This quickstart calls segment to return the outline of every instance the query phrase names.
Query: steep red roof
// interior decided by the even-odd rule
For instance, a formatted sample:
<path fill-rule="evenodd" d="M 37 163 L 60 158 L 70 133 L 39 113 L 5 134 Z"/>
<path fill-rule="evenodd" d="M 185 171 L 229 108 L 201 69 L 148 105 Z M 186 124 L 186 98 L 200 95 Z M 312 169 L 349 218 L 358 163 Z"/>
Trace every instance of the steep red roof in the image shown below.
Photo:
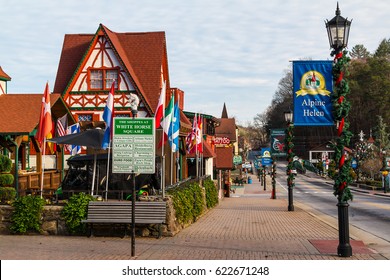
<path fill-rule="evenodd" d="M 4 72 L 1 66 L 0 67 L 0 79 L 6 80 L 9 81 L 11 80 L 11 77 Z"/>
<path fill-rule="evenodd" d="M 0 134 L 11 134 L 18 135 L 31 133 L 37 126 L 39 122 L 42 99 L 43 94 L 5 94 L 0 96 Z M 50 94 L 50 100 L 52 108 L 52 114 L 54 118 L 57 118 L 56 114 L 63 115 L 66 111 L 66 107 L 59 94 Z M 62 107 L 62 110 L 54 110 L 54 107 Z"/>
<path fill-rule="evenodd" d="M 236 140 L 236 126 L 235 119 L 233 118 L 221 118 L 220 120 L 219 118 L 220 124 L 220 125 L 215 128 L 215 136 L 220 137 L 226 137 L 230 139 L 230 141 L 235 142 Z"/>
<path fill-rule="evenodd" d="M 103 32 L 111 44 L 119 59 L 122 63 L 124 68 L 128 73 L 133 83 L 133 85 L 140 93 L 143 100 L 148 108 L 153 113 L 157 106 L 159 97 L 161 78 L 161 66 L 167 68 L 167 61 L 165 32 L 155 32 L 121 33 L 114 32 L 101 24 L 98 30 Z M 83 57 L 87 52 L 90 45 L 93 39 L 96 34 L 83 35 L 77 34 L 68 34 L 65 37 L 56 80 L 54 91 L 64 94 L 69 82 L 76 71 Z M 167 78 L 167 88 L 169 88 L 169 78 Z M 167 75 L 169 71 L 165 71 Z"/>
<path fill-rule="evenodd" d="M 215 162 L 215 167 L 218 169 L 232 169 L 233 167 L 233 147 L 216 147 L 216 155 L 217 155 L 214 162 Z"/>
<path fill-rule="evenodd" d="M 89 46 L 94 35 L 92 34 L 71 34 L 73 35 L 66 34 L 64 40 L 63 47 L 58 67 L 56 79 L 54 87 L 53 92 L 58 93 L 64 94 L 67 86 Z"/>

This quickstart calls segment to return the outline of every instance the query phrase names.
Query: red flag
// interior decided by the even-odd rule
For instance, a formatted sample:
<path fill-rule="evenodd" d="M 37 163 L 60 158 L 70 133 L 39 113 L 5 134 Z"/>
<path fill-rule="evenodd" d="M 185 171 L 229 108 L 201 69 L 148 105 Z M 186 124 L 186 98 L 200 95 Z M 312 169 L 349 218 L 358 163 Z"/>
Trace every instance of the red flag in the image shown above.
<path fill-rule="evenodd" d="M 161 91 L 157 108 L 155 114 L 155 125 L 156 129 L 160 127 L 162 119 L 164 118 L 164 107 L 166 91 L 166 83 L 164 80 L 162 83 L 162 87 Z"/>
<path fill-rule="evenodd" d="M 203 136 L 202 129 L 203 118 L 199 115 L 198 114 L 197 129 L 196 134 L 197 150 L 199 153 L 203 153 L 203 144 L 202 140 Z"/>
<path fill-rule="evenodd" d="M 187 151 L 189 154 L 194 153 L 196 152 L 197 146 L 197 133 L 198 129 L 197 120 L 197 114 L 195 114 L 193 121 L 192 131 L 187 135 L 186 140 Z"/>
<path fill-rule="evenodd" d="M 37 140 L 41 145 L 44 140 L 44 139 L 52 130 L 51 108 L 50 99 L 50 93 L 48 83 L 46 83 L 46 85 L 44 93 L 42 100 L 40 117 L 38 130 L 36 136 Z"/>

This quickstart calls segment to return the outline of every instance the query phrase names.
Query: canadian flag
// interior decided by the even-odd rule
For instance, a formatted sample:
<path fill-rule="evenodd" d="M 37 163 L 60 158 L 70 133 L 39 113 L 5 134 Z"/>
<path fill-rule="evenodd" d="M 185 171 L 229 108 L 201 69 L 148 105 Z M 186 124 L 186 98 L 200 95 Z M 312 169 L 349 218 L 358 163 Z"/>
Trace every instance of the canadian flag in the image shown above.
<path fill-rule="evenodd" d="M 164 108 L 166 89 L 166 81 L 162 81 L 162 87 L 160 95 L 158 104 L 155 115 L 155 127 L 158 128 L 160 127 L 161 123 L 161 122 L 164 117 L 163 112 L 164 114 Z"/>

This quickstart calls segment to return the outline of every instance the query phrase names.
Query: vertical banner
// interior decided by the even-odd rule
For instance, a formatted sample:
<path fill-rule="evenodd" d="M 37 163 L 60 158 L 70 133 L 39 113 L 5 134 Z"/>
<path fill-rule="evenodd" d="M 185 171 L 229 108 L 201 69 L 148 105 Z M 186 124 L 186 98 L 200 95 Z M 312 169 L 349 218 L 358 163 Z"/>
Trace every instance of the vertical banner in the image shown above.
<path fill-rule="evenodd" d="M 262 148 L 261 151 L 261 155 L 262 159 L 261 164 L 264 166 L 271 166 L 273 161 L 272 159 L 271 152 L 271 148 Z"/>
<path fill-rule="evenodd" d="M 331 99 L 332 89 L 332 61 L 293 61 L 293 88 L 294 110 L 294 126 L 329 126 L 334 125 L 332 113 L 332 103 Z"/>
<path fill-rule="evenodd" d="M 271 129 L 270 135 L 271 141 L 271 154 L 278 157 L 285 156 L 287 155 L 285 147 L 285 129 Z"/>

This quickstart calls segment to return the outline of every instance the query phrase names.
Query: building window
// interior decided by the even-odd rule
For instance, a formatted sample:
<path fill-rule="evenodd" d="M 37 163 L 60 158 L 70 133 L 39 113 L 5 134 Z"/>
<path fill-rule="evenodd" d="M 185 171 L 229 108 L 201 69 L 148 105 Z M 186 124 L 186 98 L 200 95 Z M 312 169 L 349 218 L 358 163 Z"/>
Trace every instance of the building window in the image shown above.
<path fill-rule="evenodd" d="M 118 69 L 89 69 L 88 74 L 89 72 L 89 90 L 109 90 L 111 87 L 113 81 L 115 81 L 115 89 L 119 88 L 118 87 Z"/>
<path fill-rule="evenodd" d="M 115 117 L 122 117 L 129 118 L 130 116 L 130 114 L 122 113 L 117 113 L 119 114 L 115 113 Z"/>
<path fill-rule="evenodd" d="M 92 121 L 92 114 L 79 114 L 78 116 L 78 120 L 79 122 L 84 121 Z"/>

